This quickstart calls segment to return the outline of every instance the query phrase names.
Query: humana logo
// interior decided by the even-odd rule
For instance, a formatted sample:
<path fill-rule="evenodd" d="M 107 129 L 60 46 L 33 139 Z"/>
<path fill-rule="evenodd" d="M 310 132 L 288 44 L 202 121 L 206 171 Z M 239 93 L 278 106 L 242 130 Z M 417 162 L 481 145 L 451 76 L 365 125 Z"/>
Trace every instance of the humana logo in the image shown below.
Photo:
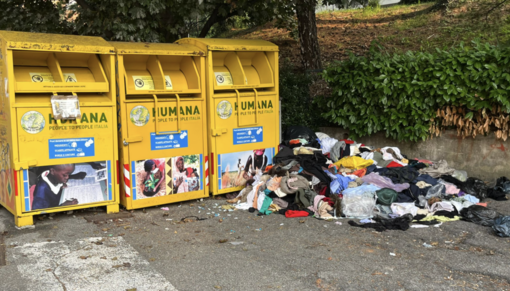
<path fill-rule="evenodd" d="M 257 104 L 258 109 L 268 109 L 273 108 L 273 105 L 271 100 L 261 100 L 263 101 L 258 101 Z M 247 102 L 249 101 L 243 101 L 245 102 L 241 102 L 241 110 L 254 110 L 255 108 L 255 102 L 253 101 Z M 237 110 L 238 106 L 236 101 L 235 106 L 235 110 Z"/>
<path fill-rule="evenodd" d="M 159 107 L 158 110 L 158 117 L 164 117 L 168 116 L 177 115 L 177 112 L 176 107 Z M 197 106 L 190 106 L 182 107 L 181 105 L 180 110 L 180 115 L 200 115 L 199 107 Z M 157 115 L 156 114 L 156 110 L 157 109 L 153 108 L 153 116 Z"/>
<path fill-rule="evenodd" d="M 101 113 L 100 117 L 98 113 L 82 113 L 81 123 L 104 123 L 102 122 L 108 123 L 107 118 L 105 113 Z M 52 114 L 50 112 L 49 117 L 49 124 L 57 123 L 54 119 Z M 62 120 L 62 123 L 66 123 L 68 121 L 66 120 Z"/>

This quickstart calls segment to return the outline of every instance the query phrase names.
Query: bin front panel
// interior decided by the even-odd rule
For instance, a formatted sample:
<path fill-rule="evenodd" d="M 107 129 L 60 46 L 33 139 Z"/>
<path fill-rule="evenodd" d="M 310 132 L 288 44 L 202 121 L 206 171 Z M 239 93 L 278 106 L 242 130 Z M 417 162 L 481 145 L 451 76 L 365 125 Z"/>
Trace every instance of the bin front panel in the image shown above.
<path fill-rule="evenodd" d="M 62 121 L 60 126 L 53 118 L 52 108 L 17 108 L 19 152 L 19 161 L 26 161 L 36 165 L 46 165 L 75 162 L 75 159 L 97 161 L 111 160 L 114 156 L 114 135 L 116 131 L 116 126 L 114 122 L 114 109 L 110 107 L 81 107 L 82 117 L 79 125 L 74 121 Z"/>
<path fill-rule="evenodd" d="M 128 179 L 131 187 L 128 194 L 132 198 L 133 207 L 148 206 L 186 200 L 208 196 L 205 183 L 205 170 L 204 165 L 206 156 L 204 132 L 205 128 L 204 123 L 204 101 L 187 99 L 187 101 L 181 100 L 179 110 L 177 106 L 177 99 L 160 99 L 156 109 L 152 101 L 131 103 L 126 103 L 127 120 L 125 121 L 129 140 L 140 140 L 128 143 L 129 165 L 123 165 L 131 170 L 131 175 Z M 158 122 L 158 129 L 156 132 L 156 118 Z M 176 123 L 179 118 L 179 125 Z"/>
<path fill-rule="evenodd" d="M 256 97 L 254 93 L 242 93 L 239 98 L 235 95 L 229 94 L 229 97 L 213 96 L 214 112 L 212 131 L 214 148 L 212 152 L 216 159 L 214 173 L 215 182 L 213 186 L 214 194 L 226 193 L 242 189 L 246 182 L 248 172 L 254 173 L 263 171 L 266 166 L 272 165 L 272 159 L 275 153 L 275 148 L 278 143 L 277 137 L 278 117 L 278 99 L 276 95 L 260 95 Z"/>
<path fill-rule="evenodd" d="M 114 141 L 115 128 L 114 109 L 110 107 L 81 107 L 82 117 L 79 125 L 74 121 L 67 121 L 59 125 L 53 118 L 51 108 L 18 108 L 16 112 L 18 125 L 19 158 L 22 163 L 26 163 L 31 166 L 18 172 L 20 176 L 22 201 L 22 211 L 27 212 L 60 207 L 103 202 L 114 200 L 115 168 L 114 151 L 116 147 Z"/>

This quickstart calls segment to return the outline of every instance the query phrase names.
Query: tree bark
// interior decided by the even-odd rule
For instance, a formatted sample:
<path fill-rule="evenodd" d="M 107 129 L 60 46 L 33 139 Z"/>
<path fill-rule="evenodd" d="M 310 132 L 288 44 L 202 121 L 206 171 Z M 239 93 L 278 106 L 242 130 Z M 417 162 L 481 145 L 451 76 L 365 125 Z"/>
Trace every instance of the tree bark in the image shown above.
<path fill-rule="evenodd" d="M 298 29 L 300 41 L 302 64 L 305 70 L 317 70 L 322 69 L 322 66 L 320 54 L 320 50 L 317 33 L 316 16 L 315 14 L 316 0 L 296 0 L 296 11 L 298 22 Z"/>
<path fill-rule="evenodd" d="M 220 7 L 223 6 L 226 10 L 230 9 L 230 6 L 224 4 L 220 4 L 215 7 L 210 16 L 202 28 L 200 33 L 198 37 L 203 38 L 205 38 L 214 24 L 218 23 L 227 19 L 235 15 L 236 15 L 235 11 L 231 11 L 225 16 L 220 15 L 219 12 Z"/>

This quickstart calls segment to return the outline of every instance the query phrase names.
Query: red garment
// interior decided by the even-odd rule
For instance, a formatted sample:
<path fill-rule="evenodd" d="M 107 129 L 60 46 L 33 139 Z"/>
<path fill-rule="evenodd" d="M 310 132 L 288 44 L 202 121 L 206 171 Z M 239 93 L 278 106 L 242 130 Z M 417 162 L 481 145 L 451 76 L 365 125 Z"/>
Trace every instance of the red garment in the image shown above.
<path fill-rule="evenodd" d="M 354 144 L 354 141 L 345 139 L 343 139 L 339 141 L 343 141 L 347 144 Z"/>
<path fill-rule="evenodd" d="M 402 165 L 394 161 L 393 161 L 389 164 L 388 164 L 387 168 L 399 167 L 403 167 Z"/>
<path fill-rule="evenodd" d="M 303 217 L 308 217 L 309 215 L 310 214 L 306 211 L 296 210 L 288 210 L 285 212 L 285 216 L 288 218 Z"/>
<path fill-rule="evenodd" d="M 320 195 L 324 195 L 325 196 L 326 195 L 327 187 L 324 187 L 320 189 L 319 193 Z"/>
<path fill-rule="evenodd" d="M 291 145 L 297 144 L 301 143 L 299 139 L 294 139 L 296 140 L 292 140 L 288 143 Z"/>
<path fill-rule="evenodd" d="M 361 169 L 354 172 L 352 174 L 357 176 L 361 178 L 362 177 L 366 175 L 367 169 L 365 168 L 363 169 Z"/>
<path fill-rule="evenodd" d="M 326 197 L 321 201 L 327 202 L 330 206 L 334 206 L 334 202 L 330 199 L 332 198 Z"/>

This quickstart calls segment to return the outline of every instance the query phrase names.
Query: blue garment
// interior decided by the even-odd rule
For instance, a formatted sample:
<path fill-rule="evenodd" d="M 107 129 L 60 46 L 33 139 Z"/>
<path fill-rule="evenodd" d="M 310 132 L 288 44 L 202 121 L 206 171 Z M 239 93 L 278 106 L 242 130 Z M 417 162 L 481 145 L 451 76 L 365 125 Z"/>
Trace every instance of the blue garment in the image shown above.
<path fill-rule="evenodd" d="M 348 177 L 345 177 L 339 174 L 336 174 L 336 180 L 333 180 L 330 185 L 331 191 L 334 194 L 338 194 L 342 191 L 348 188 L 348 183 L 354 181 L 354 180 Z"/>
<path fill-rule="evenodd" d="M 469 201 L 470 202 L 475 203 L 475 204 L 480 202 L 480 200 L 476 197 L 472 195 L 468 194 L 465 195 L 461 197 Z"/>
<path fill-rule="evenodd" d="M 58 194 L 54 194 L 50 187 L 44 180 L 40 179 L 36 186 L 34 190 L 32 206 L 32 210 L 56 207 L 60 205 L 60 201 L 62 193 L 62 188 L 60 188 Z"/>

